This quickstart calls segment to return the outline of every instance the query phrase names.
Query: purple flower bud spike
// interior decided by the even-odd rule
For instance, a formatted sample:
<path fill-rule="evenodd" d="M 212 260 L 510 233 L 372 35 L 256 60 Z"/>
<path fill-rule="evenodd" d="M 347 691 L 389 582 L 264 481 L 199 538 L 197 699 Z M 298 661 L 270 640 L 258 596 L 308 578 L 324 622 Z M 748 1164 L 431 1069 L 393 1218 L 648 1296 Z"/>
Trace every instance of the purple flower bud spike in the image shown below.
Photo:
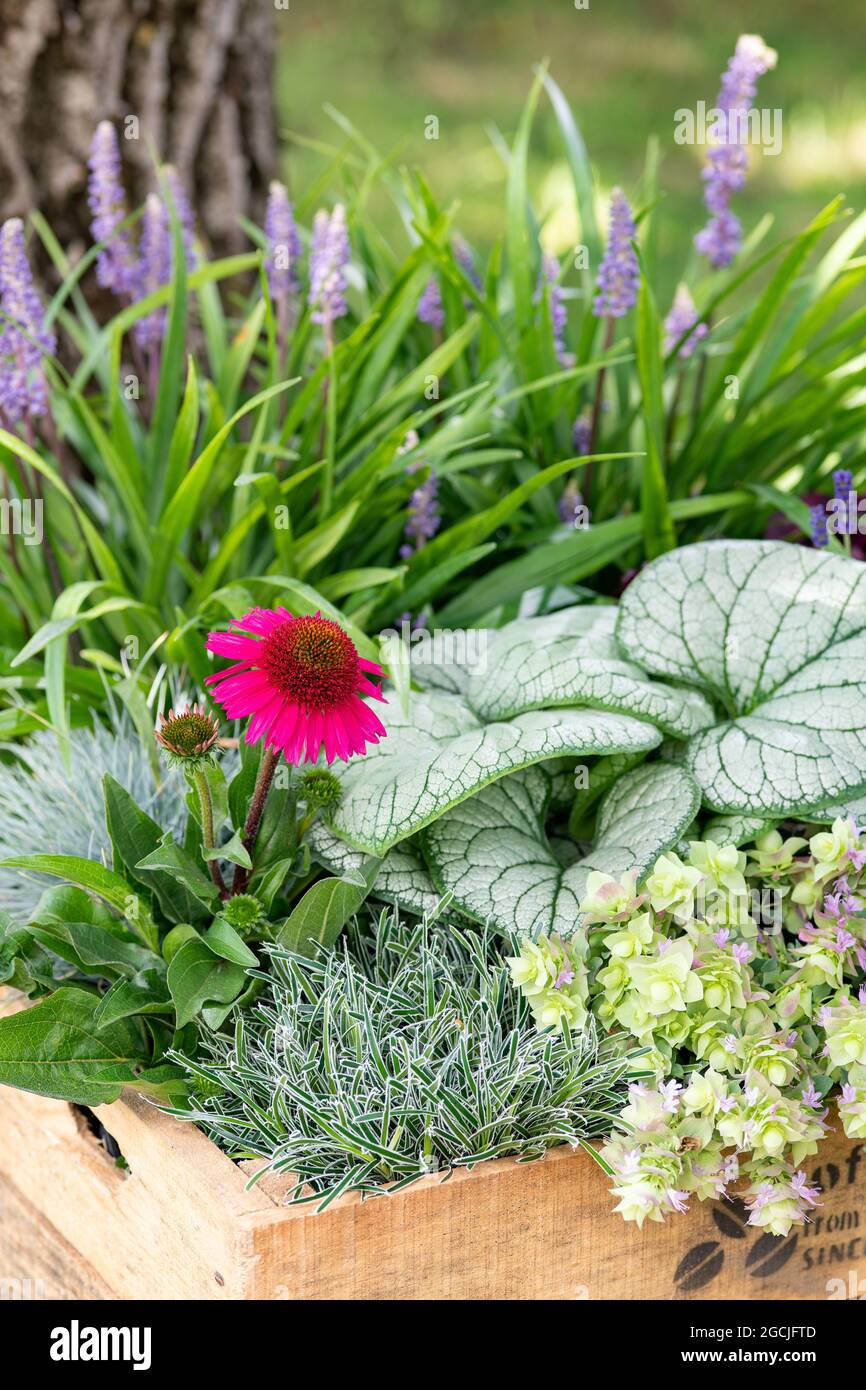
<path fill-rule="evenodd" d="M 350 258 L 350 248 L 346 223 L 345 209 L 338 203 L 330 215 L 324 210 L 318 210 L 314 220 L 310 262 L 309 302 L 312 307 L 312 321 L 322 325 L 329 331 L 334 321 L 349 312 L 345 297 L 347 286 L 345 271 Z"/>
<path fill-rule="evenodd" d="M 168 283 L 171 275 L 172 251 L 170 222 L 165 204 L 158 194 L 152 192 L 146 199 L 142 222 L 138 284 L 138 298 L 145 297 Z M 136 321 L 133 331 L 136 342 L 145 351 L 153 350 L 162 342 L 166 318 L 166 308 L 161 308 Z"/>
<path fill-rule="evenodd" d="M 481 291 L 481 281 L 475 269 L 472 251 L 468 244 L 462 236 L 455 234 L 453 238 L 453 250 L 457 262 L 477 291 Z"/>
<path fill-rule="evenodd" d="M 444 324 L 444 311 L 438 283 L 435 277 L 431 276 L 419 300 L 417 308 L 417 317 L 420 322 L 427 324 L 436 329 L 441 329 Z"/>
<path fill-rule="evenodd" d="M 439 529 L 441 521 L 438 505 L 438 480 L 433 470 L 429 469 L 427 478 L 412 493 L 409 500 L 408 517 L 404 530 L 406 542 L 400 549 L 400 558 L 405 560 L 426 545 L 427 541 L 433 538 Z M 406 473 L 413 473 L 425 466 L 422 461 L 407 464 Z"/>
<path fill-rule="evenodd" d="M 264 229 L 267 240 L 266 269 L 269 291 L 278 309 L 284 304 L 289 308 L 300 290 L 300 269 L 302 258 L 302 246 L 287 189 L 281 182 L 273 181 L 270 186 L 265 216 Z"/>
<path fill-rule="evenodd" d="M 46 327 L 42 305 L 34 286 L 25 248 L 23 223 L 16 217 L 3 223 L 0 233 L 0 306 L 3 316 L 0 326 L 0 411 L 9 425 L 32 420 L 45 414 L 48 408 L 48 397 L 42 362 L 43 354 L 54 354 L 57 339 Z"/>
<path fill-rule="evenodd" d="M 88 200 L 92 216 L 91 231 L 95 241 L 107 243 L 97 256 L 96 274 L 98 283 L 122 298 L 133 299 L 136 292 L 137 259 L 130 230 L 120 226 L 127 215 L 126 202 L 121 179 L 121 160 L 116 132 L 110 121 L 102 121 L 96 128 L 92 141 L 89 161 Z"/>
<path fill-rule="evenodd" d="M 688 359 L 693 353 L 698 344 L 709 333 L 706 323 L 697 323 L 698 314 L 690 293 L 685 284 L 681 283 L 677 288 L 672 308 L 664 323 L 665 335 L 664 352 L 670 353 L 690 327 L 694 329 L 682 342 L 678 351 L 679 359 Z"/>
<path fill-rule="evenodd" d="M 573 424 L 572 435 L 574 451 L 577 456 L 585 455 L 590 451 L 592 431 L 592 412 L 591 407 L 584 407 L 575 419 Z"/>
<path fill-rule="evenodd" d="M 560 267 L 558 260 L 553 255 L 544 254 L 542 258 L 540 282 L 535 297 L 536 302 L 540 301 L 543 293 L 544 285 L 548 286 L 548 302 L 556 357 L 560 365 L 564 365 L 567 358 L 564 336 L 567 324 L 567 312 L 562 289 L 559 283 Z"/>
<path fill-rule="evenodd" d="M 622 318 L 636 304 L 640 277 L 640 271 L 632 243 L 635 237 L 635 224 L 628 202 L 620 189 L 616 188 L 611 193 L 608 243 L 598 272 L 597 283 L 598 292 L 591 310 L 597 318 Z"/>
<path fill-rule="evenodd" d="M 173 166 L 169 165 L 164 167 L 164 174 L 176 215 L 180 225 L 187 270 L 192 271 L 196 266 L 195 238 L 195 218 L 188 196 L 177 172 Z M 169 214 L 168 219 L 170 229 L 171 219 Z"/>
<path fill-rule="evenodd" d="M 813 546 L 820 548 L 826 547 L 828 543 L 827 513 L 823 503 L 819 503 L 809 507 L 811 526 L 811 537 Z"/>
<path fill-rule="evenodd" d="M 739 221 L 729 208 L 730 198 L 745 185 L 748 163 L 746 144 L 747 116 L 756 93 L 759 78 L 776 65 L 777 55 L 758 35 L 740 35 L 735 52 L 723 76 L 717 106 L 721 116 L 714 124 L 715 143 L 709 150 L 702 175 L 705 185 L 704 202 L 711 216 L 707 225 L 695 238 L 696 249 L 716 268 L 725 268 L 732 262 L 741 245 L 741 229 Z"/>
<path fill-rule="evenodd" d="M 847 502 L 849 495 L 853 489 L 853 476 L 851 470 L 845 469 L 839 469 L 833 472 L 834 492 L 835 499 Z"/>

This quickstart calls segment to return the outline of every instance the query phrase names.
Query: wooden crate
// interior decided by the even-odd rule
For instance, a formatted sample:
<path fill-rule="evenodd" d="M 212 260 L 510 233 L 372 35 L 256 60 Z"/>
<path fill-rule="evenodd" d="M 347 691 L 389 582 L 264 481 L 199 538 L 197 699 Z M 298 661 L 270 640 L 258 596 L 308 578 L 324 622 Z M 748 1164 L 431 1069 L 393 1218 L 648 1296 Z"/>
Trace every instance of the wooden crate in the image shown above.
<path fill-rule="evenodd" d="M 813 1224 L 782 1241 L 747 1228 L 740 1202 L 695 1202 L 689 1214 L 637 1230 L 612 1212 L 607 1178 L 587 1155 L 560 1148 L 532 1165 L 501 1160 L 458 1172 L 444 1183 L 434 1175 L 391 1197 L 341 1199 L 324 1212 L 281 1205 L 286 1183 L 273 1177 L 246 1191 L 247 1176 L 193 1126 L 176 1121 L 132 1094 L 95 1113 L 117 1141 L 130 1167 L 125 1172 L 112 1161 L 79 1110 L 64 1103 L 0 1087 L 0 1298 L 315 1299 L 445 1300 L 826 1298 L 856 1295 L 859 1279 L 866 1294 L 866 1150 L 834 1133 L 808 1168 L 826 1190 Z"/>
<path fill-rule="evenodd" d="M 2 1088 L 0 1092 L 0 1294 L 4 1297 L 210 1299 L 696 1299 L 765 1298 L 821 1299 L 866 1287 L 866 1158 L 863 1147 L 833 1136 L 824 1147 L 818 1177 L 828 1188 L 813 1225 L 781 1241 L 746 1228 L 740 1203 L 700 1203 L 686 1216 L 637 1231 L 612 1213 L 606 1178 L 586 1155 L 561 1149 L 530 1165 L 497 1160 L 443 1182 L 433 1176 L 394 1196 L 364 1201 L 349 1195 L 323 1213 L 280 1205 L 281 1185 L 276 1178 L 245 1191 L 246 1175 L 193 1127 L 175 1121 L 133 1095 L 97 1112 L 129 1161 L 128 1172 L 114 1165 L 80 1113 L 66 1104 Z"/>

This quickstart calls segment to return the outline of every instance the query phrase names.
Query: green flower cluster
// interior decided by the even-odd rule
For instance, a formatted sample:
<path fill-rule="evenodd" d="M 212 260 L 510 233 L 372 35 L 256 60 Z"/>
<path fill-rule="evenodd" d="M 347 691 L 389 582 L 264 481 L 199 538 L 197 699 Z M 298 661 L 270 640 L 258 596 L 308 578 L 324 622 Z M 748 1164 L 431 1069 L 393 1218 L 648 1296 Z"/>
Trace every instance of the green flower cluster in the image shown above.
<path fill-rule="evenodd" d="M 640 1047 L 643 1079 L 631 1089 L 630 1100 L 601 1155 L 613 1173 L 617 1210 L 639 1224 L 685 1208 L 690 1197 L 722 1196 L 735 1179 L 745 1180 L 751 1223 L 779 1235 L 807 1217 L 818 1196 L 800 1168 L 827 1129 L 825 1100 L 838 1085 L 837 1109 L 848 1137 L 866 1138 L 866 837 L 849 818 L 807 837 L 769 829 L 744 849 L 706 839 L 660 856 L 640 889 L 633 873 L 618 881 L 598 872 L 589 873 L 576 937 L 525 942 L 511 966 L 513 981 L 529 997 L 539 1027 L 579 1026 L 588 1011 L 629 1050 Z M 563 963 L 572 971 L 563 996 Z"/>
<path fill-rule="evenodd" d="M 540 1028 L 561 1029 L 564 1022 L 571 1029 L 582 1029 L 587 1018 L 588 980 L 586 966 L 582 958 L 580 937 L 566 942 L 557 936 L 540 938 L 537 942 L 522 941 L 519 957 L 506 957 L 513 982 L 522 991 L 530 1006 L 535 1023 Z"/>

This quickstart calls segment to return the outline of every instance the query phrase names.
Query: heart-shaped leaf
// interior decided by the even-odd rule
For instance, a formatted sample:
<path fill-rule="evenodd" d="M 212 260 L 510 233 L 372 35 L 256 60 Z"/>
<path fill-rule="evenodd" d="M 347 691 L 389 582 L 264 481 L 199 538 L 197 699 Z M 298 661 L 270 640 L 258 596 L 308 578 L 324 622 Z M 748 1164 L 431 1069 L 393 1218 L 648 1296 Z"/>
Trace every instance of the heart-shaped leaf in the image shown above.
<path fill-rule="evenodd" d="M 392 847 L 493 782 L 517 769 L 564 755 L 602 755 L 650 750 L 658 745 L 662 736 L 650 725 L 628 716 L 601 711 L 568 709 L 526 712 L 507 722 L 483 723 L 462 697 L 432 690 L 414 694 L 407 715 L 392 701 L 382 717 L 389 734 L 364 757 L 349 764 L 342 778 L 343 798 L 332 819 L 333 829 L 351 844 L 381 857 Z"/>
<path fill-rule="evenodd" d="M 651 673 L 694 684 L 716 701 L 728 718 L 689 740 L 684 760 L 701 787 L 706 805 L 719 812 L 748 814 L 765 818 L 809 814 L 829 802 L 856 795 L 866 787 L 866 567 L 845 557 L 775 542 L 718 541 L 686 547 L 658 558 L 636 577 L 621 601 L 616 633 L 623 651 Z"/>
<path fill-rule="evenodd" d="M 425 850 L 438 888 L 453 893 L 456 905 L 478 921 L 489 921 L 499 930 L 535 937 L 540 933 L 571 935 L 580 924 L 579 901 L 583 897 L 589 872 L 595 869 L 617 877 L 634 868 L 642 877 L 663 851 L 675 843 L 693 819 L 700 804 L 699 790 L 690 775 L 680 767 L 659 763 L 643 766 L 624 776 L 605 797 L 599 808 L 596 843 L 591 853 L 568 866 L 547 837 L 544 822 L 551 782 L 542 768 L 529 768 L 489 787 L 431 825 L 424 833 Z"/>
<path fill-rule="evenodd" d="M 628 714 L 646 720 L 673 737 L 687 737 L 714 724 L 712 705 L 698 692 L 651 681 L 634 661 L 625 660 L 614 636 L 616 608 L 584 606 L 565 609 L 544 617 L 514 621 L 488 636 L 483 667 L 480 662 L 469 671 L 465 698 L 482 721 L 507 718 L 528 710 L 556 706 L 586 706 Z"/>

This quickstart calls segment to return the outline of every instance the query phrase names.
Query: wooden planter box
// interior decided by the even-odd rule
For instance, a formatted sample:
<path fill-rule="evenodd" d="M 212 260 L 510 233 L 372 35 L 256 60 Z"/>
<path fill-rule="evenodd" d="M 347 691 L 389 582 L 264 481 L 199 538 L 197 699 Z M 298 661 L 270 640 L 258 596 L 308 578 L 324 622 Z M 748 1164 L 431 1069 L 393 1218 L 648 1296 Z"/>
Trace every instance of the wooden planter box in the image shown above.
<path fill-rule="evenodd" d="M 833 1135 L 809 1166 L 826 1190 L 812 1225 L 783 1241 L 748 1228 L 739 1202 L 695 1202 L 691 1213 L 637 1230 L 613 1213 L 606 1177 L 587 1155 L 560 1148 L 537 1163 L 490 1162 L 442 1181 L 434 1175 L 391 1197 L 341 1199 L 324 1212 L 280 1205 L 287 1182 L 272 1176 L 248 1191 L 244 1173 L 193 1126 L 173 1120 L 133 1094 L 95 1113 L 119 1143 L 130 1168 L 117 1168 L 79 1110 L 67 1104 L 0 1087 L 0 1298 L 509 1300 L 532 1299 L 822 1299 L 866 1293 L 866 1147 Z"/>

